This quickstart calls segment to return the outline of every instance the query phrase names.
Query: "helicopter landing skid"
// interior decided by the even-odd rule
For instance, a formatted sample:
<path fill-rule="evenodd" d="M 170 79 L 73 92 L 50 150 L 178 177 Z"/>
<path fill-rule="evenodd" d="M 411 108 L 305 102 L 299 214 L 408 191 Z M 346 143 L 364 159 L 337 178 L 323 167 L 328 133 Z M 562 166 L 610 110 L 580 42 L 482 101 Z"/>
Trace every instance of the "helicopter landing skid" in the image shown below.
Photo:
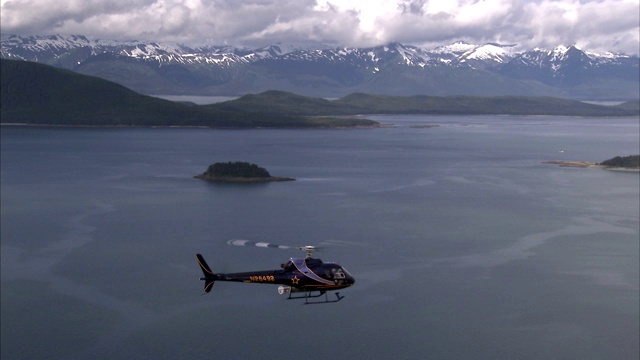
<path fill-rule="evenodd" d="M 316 291 L 307 291 L 304 295 L 300 296 L 292 296 L 290 292 L 288 299 L 287 300 L 301 299 L 305 299 L 304 305 L 317 304 L 334 303 L 342 300 L 345 296 L 341 296 L 339 292 L 335 292 L 336 298 L 335 300 L 329 300 L 326 291 L 318 291 L 318 294 L 312 294 Z M 325 298 L 324 301 L 320 300 L 321 301 L 308 301 L 311 299 L 317 298 L 322 296 L 323 294 Z"/>

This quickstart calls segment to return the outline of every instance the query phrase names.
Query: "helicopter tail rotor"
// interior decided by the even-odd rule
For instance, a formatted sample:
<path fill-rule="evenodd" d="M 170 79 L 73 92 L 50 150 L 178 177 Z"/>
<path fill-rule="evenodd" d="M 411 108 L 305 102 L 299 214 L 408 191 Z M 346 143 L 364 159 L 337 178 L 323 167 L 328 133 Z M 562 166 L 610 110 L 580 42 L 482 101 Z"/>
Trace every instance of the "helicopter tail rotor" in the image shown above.
<path fill-rule="evenodd" d="M 207 293 L 209 293 L 216 279 L 215 274 L 211 270 L 201 254 L 196 254 L 196 258 L 201 269 L 204 275 L 205 276 L 199 279 L 205 281 L 204 289 L 203 290 Z"/>

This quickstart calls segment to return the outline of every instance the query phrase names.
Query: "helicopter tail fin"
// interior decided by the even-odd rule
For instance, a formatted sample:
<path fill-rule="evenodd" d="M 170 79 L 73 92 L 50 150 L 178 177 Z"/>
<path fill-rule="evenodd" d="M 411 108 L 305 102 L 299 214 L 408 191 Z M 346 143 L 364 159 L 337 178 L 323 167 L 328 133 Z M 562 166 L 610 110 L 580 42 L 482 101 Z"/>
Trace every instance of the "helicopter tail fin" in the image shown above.
<path fill-rule="evenodd" d="M 210 292 L 213 285 L 216 279 L 215 274 L 211 270 L 201 254 L 196 254 L 197 261 L 205 277 L 199 278 L 205 281 L 204 289 L 203 289 L 206 293 Z"/>

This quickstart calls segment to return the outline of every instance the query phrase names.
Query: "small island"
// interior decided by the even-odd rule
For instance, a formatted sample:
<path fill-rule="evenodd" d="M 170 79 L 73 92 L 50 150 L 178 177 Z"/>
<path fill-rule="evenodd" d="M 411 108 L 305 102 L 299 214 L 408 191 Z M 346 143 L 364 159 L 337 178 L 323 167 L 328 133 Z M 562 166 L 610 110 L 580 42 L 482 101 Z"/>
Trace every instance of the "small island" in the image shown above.
<path fill-rule="evenodd" d="M 244 162 L 227 162 L 225 163 L 215 163 L 209 166 L 207 170 L 202 174 L 194 176 L 194 178 L 212 181 L 242 183 L 270 182 L 277 181 L 293 181 L 296 179 L 285 177 L 277 177 L 271 176 L 267 170 L 255 164 Z"/>
<path fill-rule="evenodd" d="M 552 164 L 564 167 L 584 168 L 597 167 L 612 170 L 617 170 L 640 171 L 640 155 L 631 155 L 622 157 L 618 156 L 604 161 L 600 163 L 583 161 L 546 161 L 545 164 Z"/>

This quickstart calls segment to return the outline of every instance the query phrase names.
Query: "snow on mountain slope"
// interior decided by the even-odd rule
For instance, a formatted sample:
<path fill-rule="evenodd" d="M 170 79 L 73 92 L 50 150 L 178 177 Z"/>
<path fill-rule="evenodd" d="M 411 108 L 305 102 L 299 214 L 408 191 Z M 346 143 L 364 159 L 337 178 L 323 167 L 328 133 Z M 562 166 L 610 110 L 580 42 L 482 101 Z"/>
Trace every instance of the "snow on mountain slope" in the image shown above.
<path fill-rule="evenodd" d="M 333 47 L 316 42 L 278 43 L 256 49 L 237 47 L 230 45 L 161 43 L 149 41 L 117 41 L 91 38 L 79 35 L 24 36 L 2 35 L 0 42 L 0 58 L 35 61 L 102 77 L 107 67 L 109 79 L 148 93 L 174 91 L 185 93 L 243 93 L 273 88 L 322 95 L 338 92 L 365 91 L 411 94 L 469 94 L 493 92 L 501 94 L 565 94 L 567 87 L 585 86 L 586 96 L 619 92 L 618 97 L 634 97 L 637 91 L 639 57 L 608 53 L 599 54 L 582 51 L 574 46 L 561 45 L 551 49 L 520 50 L 515 44 L 470 44 L 461 41 L 429 49 L 395 42 L 368 48 Z M 599 84 L 607 84 L 607 90 L 598 90 Z"/>
<path fill-rule="evenodd" d="M 503 63 L 507 61 L 513 57 L 514 53 L 512 50 L 515 45 L 501 45 L 490 43 L 477 46 L 469 50 L 462 54 L 463 61 L 468 60 L 488 61 L 490 62 Z"/>
<path fill-rule="evenodd" d="M 93 39 L 79 35 L 64 36 L 60 35 L 23 37 L 14 35 L 3 35 L 0 44 L 3 58 L 21 58 L 25 60 L 40 61 L 57 57 L 82 49 L 90 50 L 85 56 L 107 53 L 139 59 L 156 61 L 160 63 L 211 64 L 227 66 L 269 59 L 281 59 L 307 61 L 322 59 L 337 62 L 361 61 L 376 64 L 397 57 L 398 62 L 408 66 L 426 67 L 433 65 L 466 66 L 484 68 L 500 65 L 519 57 L 519 61 L 538 63 L 544 61 L 558 63 L 565 61 L 569 53 L 574 50 L 582 51 L 572 46 L 558 46 L 551 50 L 536 49 L 519 53 L 515 51 L 515 45 L 505 45 L 490 43 L 477 45 L 465 43 L 461 41 L 431 49 L 425 49 L 414 46 L 394 43 L 372 48 L 333 48 L 317 42 L 285 43 L 278 43 L 258 49 L 237 48 L 232 46 L 194 46 L 186 44 L 133 41 L 120 42 L 111 40 Z M 609 53 L 603 55 L 592 53 L 583 53 L 591 60 L 597 62 L 610 62 L 622 56 Z M 82 55 L 77 55 L 79 61 L 83 61 Z"/>

